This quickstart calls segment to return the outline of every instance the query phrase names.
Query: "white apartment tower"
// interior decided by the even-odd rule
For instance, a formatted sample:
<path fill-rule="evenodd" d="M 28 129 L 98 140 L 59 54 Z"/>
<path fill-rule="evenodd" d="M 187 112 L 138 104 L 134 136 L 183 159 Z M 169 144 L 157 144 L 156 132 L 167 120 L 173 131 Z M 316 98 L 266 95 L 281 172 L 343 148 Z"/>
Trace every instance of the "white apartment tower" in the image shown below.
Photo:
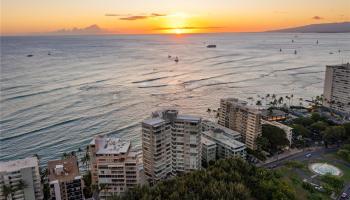
<path fill-rule="evenodd" d="M 261 133 L 261 111 L 253 107 L 248 105 L 247 102 L 234 98 L 224 98 L 226 99 L 221 99 L 220 103 L 219 124 L 226 127 L 238 132 L 241 133 L 243 142 L 245 143 L 248 148 L 255 150 L 257 146 L 256 145 L 256 139 Z"/>
<path fill-rule="evenodd" d="M 106 199 L 113 194 L 119 194 L 123 193 L 127 190 L 133 188 L 137 185 L 142 183 L 141 176 L 142 166 L 142 162 L 140 156 L 135 152 L 131 151 L 131 146 L 130 141 L 122 140 L 119 138 L 106 137 L 102 136 L 96 136 L 93 140 L 88 147 L 90 158 L 90 167 L 92 175 L 92 183 L 100 186 L 104 186 L 103 190 L 100 193 L 100 199 Z"/>
<path fill-rule="evenodd" d="M 28 158 L 16 160 L 5 162 L 0 162 L 0 200 L 9 200 L 7 199 L 16 200 L 43 200 L 43 195 L 39 171 L 38 160 L 36 157 L 28 157 Z M 10 190 L 4 191 L 4 188 L 9 188 L 13 192 L 7 192 Z"/>
<path fill-rule="evenodd" d="M 346 115 L 350 116 L 350 67 L 349 63 L 345 64 L 339 65 L 326 66 L 325 80 L 324 87 L 324 98 L 323 105 L 334 110 L 342 113 Z"/>
<path fill-rule="evenodd" d="M 198 170 L 201 166 L 201 118 L 187 115 L 179 115 L 177 110 L 166 110 L 154 113 L 151 119 L 143 121 L 142 126 L 142 139 L 143 161 L 145 174 L 149 182 L 153 183 L 157 181 L 179 173 L 184 173 L 193 170 Z"/>

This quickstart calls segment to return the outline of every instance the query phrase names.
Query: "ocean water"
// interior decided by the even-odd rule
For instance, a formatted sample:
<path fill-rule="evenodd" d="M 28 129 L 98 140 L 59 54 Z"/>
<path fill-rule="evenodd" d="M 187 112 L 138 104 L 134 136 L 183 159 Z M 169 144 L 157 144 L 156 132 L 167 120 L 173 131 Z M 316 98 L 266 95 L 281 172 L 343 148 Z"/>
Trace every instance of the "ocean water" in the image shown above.
<path fill-rule="evenodd" d="M 116 135 L 132 141 L 133 148 L 140 149 L 141 121 L 149 117 L 152 111 L 168 107 L 177 108 L 184 113 L 210 117 L 206 111 L 208 107 L 216 109 L 219 105 L 219 99 L 225 97 L 237 97 L 245 99 L 267 94 L 287 95 L 294 94 L 295 98 L 301 97 L 308 99 L 322 93 L 325 65 L 330 64 L 338 64 L 350 61 L 350 34 L 305 34 L 247 33 L 240 34 L 160 35 L 87 36 L 1 37 L 1 78 L 0 121 L 1 139 L 0 160 L 9 160 L 37 154 L 42 158 L 42 163 L 60 157 L 63 153 L 85 147 L 95 135 L 102 134 Z M 208 49 L 206 44 L 216 44 L 218 48 Z M 173 60 L 174 56 L 178 56 L 180 61 L 176 64 Z M 34 56 L 27 57 L 28 53 Z"/>

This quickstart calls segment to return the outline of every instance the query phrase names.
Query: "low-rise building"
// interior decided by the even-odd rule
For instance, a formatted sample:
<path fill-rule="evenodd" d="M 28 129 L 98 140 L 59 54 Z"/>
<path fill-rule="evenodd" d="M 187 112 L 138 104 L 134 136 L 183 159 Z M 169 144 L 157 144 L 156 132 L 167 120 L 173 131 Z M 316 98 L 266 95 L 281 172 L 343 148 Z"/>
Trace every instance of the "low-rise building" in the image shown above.
<path fill-rule="evenodd" d="M 233 138 L 226 135 L 221 131 L 217 129 L 213 129 L 215 130 L 210 130 L 202 132 L 202 137 L 203 137 L 215 143 L 216 145 L 216 159 L 232 157 L 240 157 L 244 159 L 246 158 L 246 146 L 243 142 L 238 141 Z"/>
<path fill-rule="evenodd" d="M 219 124 L 209 120 L 202 120 L 202 131 L 216 130 L 214 131 L 219 132 L 220 132 L 229 137 L 242 142 L 242 138 L 241 133 L 238 132 L 223 126 Z"/>
<path fill-rule="evenodd" d="M 206 163 L 207 164 L 211 161 L 215 161 L 216 159 L 216 143 L 213 141 L 203 136 L 201 137 L 202 151 L 202 163 Z"/>
<path fill-rule="evenodd" d="M 275 109 L 266 109 L 261 111 L 262 113 L 262 119 L 269 121 L 283 121 L 287 119 L 288 115 L 287 113 L 281 110 Z"/>
<path fill-rule="evenodd" d="M 120 139 L 120 138 L 101 136 L 96 136 L 93 140 L 88 147 L 90 158 L 90 167 L 92 175 L 92 184 L 99 185 L 101 188 L 100 194 L 100 199 L 106 199 L 113 194 L 119 194 L 123 193 L 127 190 L 133 188 L 137 185 L 142 183 L 141 177 L 142 165 L 142 159 L 137 152 L 131 151 L 131 145 L 130 141 Z"/>
<path fill-rule="evenodd" d="M 50 187 L 51 200 L 83 200 L 83 181 L 81 176 L 79 172 L 78 162 L 76 156 L 69 156 L 68 158 L 61 160 L 53 160 L 48 162 L 48 176 Z"/>
<path fill-rule="evenodd" d="M 14 160 L 6 162 L 0 162 L 0 200 L 9 200 L 7 199 L 16 200 L 43 200 L 43 195 L 41 183 L 41 178 L 39 173 L 39 169 L 38 160 L 35 156 L 22 159 Z M 7 191 L 3 190 L 6 188 L 10 190 Z M 7 192 L 11 190 L 13 192 Z"/>
<path fill-rule="evenodd" d="M 284 124 L 274 121 L 272 121 L 262 120 L 262 124 L 267 124 L 281 128 L 285 133 L 286 134 L 286 138 L 287 138 L 289 142 L 289 146 L 293 145 L 292 144 L 293 138 L 293 128 Z"/>

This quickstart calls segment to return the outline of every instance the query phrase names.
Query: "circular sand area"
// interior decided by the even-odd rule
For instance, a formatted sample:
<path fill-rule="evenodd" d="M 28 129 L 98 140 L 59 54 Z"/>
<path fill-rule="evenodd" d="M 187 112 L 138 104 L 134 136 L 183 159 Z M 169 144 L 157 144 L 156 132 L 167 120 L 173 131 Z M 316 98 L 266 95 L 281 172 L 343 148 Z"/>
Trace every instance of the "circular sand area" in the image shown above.
<path fill-rule="evenodd" d="M 342 171 L 338 168 L 332 165 L 325 163 L 314 163 L 309 165 L 310 170 L 316 173 L 321 175 L 330 174 L 336 176 L 340 176 L 342 175 Z"/>

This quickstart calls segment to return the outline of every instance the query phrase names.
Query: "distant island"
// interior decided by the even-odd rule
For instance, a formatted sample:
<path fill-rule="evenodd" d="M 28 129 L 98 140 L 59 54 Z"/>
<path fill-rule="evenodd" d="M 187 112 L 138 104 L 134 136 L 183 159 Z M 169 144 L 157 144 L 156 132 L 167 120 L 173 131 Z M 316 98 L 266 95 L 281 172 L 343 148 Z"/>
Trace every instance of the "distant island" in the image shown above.
<path fill-rule="evenodd" d="M 268 32 L 272 32 L 291 33 L 349 33 L 350 31 L 350 22 L 343 22 L 341 23 L 331 23 L 313 24 L 304 26 L 289 28 L 276 30 L 266 31 Z"/>

